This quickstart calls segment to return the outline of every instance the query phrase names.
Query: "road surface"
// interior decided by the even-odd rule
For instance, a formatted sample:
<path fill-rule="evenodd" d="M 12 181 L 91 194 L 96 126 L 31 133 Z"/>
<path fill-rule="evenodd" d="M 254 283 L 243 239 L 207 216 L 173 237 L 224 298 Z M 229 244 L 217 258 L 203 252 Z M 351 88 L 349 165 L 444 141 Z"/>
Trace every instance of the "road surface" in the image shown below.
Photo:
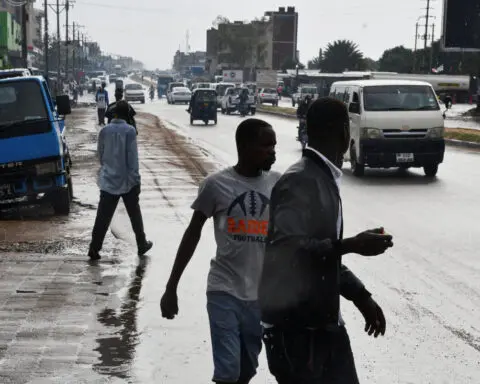
<path fill-rule="evenodd" d="M 79 110 L 69 131 L 74 154 L 75 207 L 70 219 L 53 218 L 47 213 L 14 212 L 0 224 L 5 240 L 2 244 L 0 306 L 0 383 L 157 383 L 176 384 L 209 382 L 212 371 L 205 291 L 209 260 L 215 253 L 212 224 L 207 225 L 197 252 L 179 286 L 180 314 L 173 322 L 161 318 L 159 303 L 181 237 L 191 214 L 189 205 L 196 195 L 196 187 L 205 174 L 235 161 L 234 132 L 242 117 L 219 115 L 218 126 L 190 126 L 186 107 L 157 101 L 136 107 L 139 114 L 139 144 L 142 178 L 141 203 L 148 236 L 155 244 L 148 257 L 140 261 L 136 258 L 134 238 L 122 203 L 112 223 L 112 232 L 107 237 L 103 259 L 97 266 L 86 263 L 86 253 L 97 202 L 94 110 Z M 383 384 L 480 383 L 480 289 L 478 247 L 480 232 L 475 213 L 479 207 L 477 195 L 480 189 L 479 152 L 449 148 L 436 180 L 425 179 L 422 172 L 368 171 L 365 178 L 355 179 L 346 168 L 342 183 L 346 234 L 352 235 L 367 228 L 382 226 L 395 237 L 395 248 L 382 257 L 367 259 L 348 255 L 344 261 L 363 281 L 383 308 L 388 320 L 387 335 L 374 341 L 363 333 L 363 319 L 350 303 L 341 303 L 351 337 L 361 382 Z M 295 125 L 293 121 L 258 114 L 273 125 L 278 139 L 276 170 L 283 171 L 300 156 L 300 148 L 295 139 Z M 261 366 L 253 384 L 273 383 L 262 354 Z"/>

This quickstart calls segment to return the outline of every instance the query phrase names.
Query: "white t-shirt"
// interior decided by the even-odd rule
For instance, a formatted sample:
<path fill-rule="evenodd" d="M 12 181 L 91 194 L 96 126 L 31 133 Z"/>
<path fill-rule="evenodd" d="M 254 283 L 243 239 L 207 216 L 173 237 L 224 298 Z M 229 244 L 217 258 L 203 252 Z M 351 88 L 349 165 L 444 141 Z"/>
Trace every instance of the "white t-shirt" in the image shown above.
<path fill-rule="evenodd" d="M 237 173 L 232 166 L 207 177 L 200 186 L 198 196 L 192 205 L 192 209 L 200 211 L 209 218 L 213 216 L 216 243 L 217 247 L 216 255 L 211 261 L 211 266 L 208 278 L 207 291 L 218 291 L 228 293 L 241 300 L 253 301 L 258 299 L 258 287 L 263 265 L 266 238 L 268 233 L 269 209 L 271 191 L 282 174 L 274 171 L 265 172 L 259 177 L 245 177 Z"/>

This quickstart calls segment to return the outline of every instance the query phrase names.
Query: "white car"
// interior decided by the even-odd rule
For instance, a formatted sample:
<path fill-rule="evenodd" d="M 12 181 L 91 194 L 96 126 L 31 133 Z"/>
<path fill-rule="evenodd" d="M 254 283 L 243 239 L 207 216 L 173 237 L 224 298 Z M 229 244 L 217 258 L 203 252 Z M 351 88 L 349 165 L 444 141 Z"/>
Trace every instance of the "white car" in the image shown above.
<path fill-rule="evenodd" d="M 225 94 L 222 98 L 221 106 L 221 110 L 222 114 L 230 114 L 238 110 L 240 102 L 239 95 L 241 91 L 246 89 L 248 92 L 248 88 L 230 87 L 225 90 Z M 249 112 L 253 115 L 256 113 L 256 109 L 255 100 L 253 95 L 250 94 L 246 103 Z"/>
<path fill-rule="evenodd" d="M 174 88 L 173 88 L 171 93 L 170 95 L 171 103 L 174 104 L 179 103 L 183 103 L 187 104 L 189 103 L 191 99 L 192 93 L 187 87 L 176 87 Z"/>
<path fill-rule="evenodd" d="M 129 83 L 131 84 L 126 84 L 124 88 L 124 97 L 126 102 L 138 101 L 142 103 L 143 104 L 145 104 L 145 93 L 144 89 L 141 84 L 135 83 Z"/>
<path fill-rule="evenodd" d="M 274 106 L 278 106 L 278 101 L 279 99 L 277 90 L 273 88 L 261 88 L 258 93 L 258 97 L 257 99 L 259 104 L 267 103 L 271 103 L 273 107 Z"/>

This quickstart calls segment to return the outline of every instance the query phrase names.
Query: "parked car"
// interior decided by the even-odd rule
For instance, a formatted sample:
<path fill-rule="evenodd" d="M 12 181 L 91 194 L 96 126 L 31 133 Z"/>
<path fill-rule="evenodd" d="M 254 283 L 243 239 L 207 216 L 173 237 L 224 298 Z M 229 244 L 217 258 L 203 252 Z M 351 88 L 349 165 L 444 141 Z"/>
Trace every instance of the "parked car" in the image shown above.
<path fill-rule="evenodd" d="M 269 103 L 273 106 L 278 106 L 278 101 L 279 99 L 277 90 L 272 88 L 261 88 L 258 93 L 258 97 L 257 99 L 259 104 Z"/>
<path fill-rule="evenodd" d="M 117 79 L 118 78 L 116 74 L 112 74 L 110 75 L 109 76 L 109 83 L 115 83 Z"/>
<path fill-rule="evenodd" d="M 173 87 L 171 94 L 170 93 L 171 104 L 182 103 L 188 104 L 190 101 L 192 96 L 192 92 L 186 87 L 175 87 L 174 89 Z"/>
<path fill-rule="evenodd" d="M 130 102 L 137 101 L 142 103 L 143 105 L 145 102 L 145 93 L 144 89 L 141 84 L 135 83 L 125 84 L 125 94 L 124 92 L 125 97 L 125 101 Z"/>

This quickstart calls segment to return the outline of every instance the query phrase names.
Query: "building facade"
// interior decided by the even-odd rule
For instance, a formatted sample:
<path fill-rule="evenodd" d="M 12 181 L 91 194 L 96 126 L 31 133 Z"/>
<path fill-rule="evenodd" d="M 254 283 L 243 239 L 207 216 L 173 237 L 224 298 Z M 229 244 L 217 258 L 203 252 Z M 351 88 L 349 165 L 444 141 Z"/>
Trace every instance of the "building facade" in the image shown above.
<path fill-rule="evenodd" d="M 298 14 L 295 10 L 295 7 L 280 7 L 278 11 L 266 12 L 265 16 L 269 17 L 272 24 L 273 31 L 272 46 L 272 69 L 281 70 L 284 63 L 292 61 L 299 61 L 297 44 L 298 34 Z"/>
<path fill-rule="evenodd" d="M 16 22 L 14 15 L 6 11 L 2 11 L 0 14 L 0 59 L 2 67 L 15 67 L 22 66 L 21 59 L 21 51 L 22 33 L 20 24 Z"/>

